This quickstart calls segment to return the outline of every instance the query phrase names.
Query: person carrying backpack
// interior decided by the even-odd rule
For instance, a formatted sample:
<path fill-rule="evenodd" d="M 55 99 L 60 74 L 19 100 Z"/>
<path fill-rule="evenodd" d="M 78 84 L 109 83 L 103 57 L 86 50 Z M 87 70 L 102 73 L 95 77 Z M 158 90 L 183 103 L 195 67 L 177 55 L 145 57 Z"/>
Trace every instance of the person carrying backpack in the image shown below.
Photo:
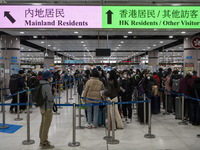
<path fill-rule="evenodd" d="M 53 79 L 53 74 L 52 74 L 48 71 L 44 71 L 42 75 L 42 80 L 39 81 L 39 83 L 41 86 L 40 90 L 43 90 L 37 93 L 41 93 L 43 95 L 39 95 L 35 94 L 35 96 L 41 97 L 37 99 L 37 100 L 39 104 L 39 100 L 44 101 L 42 105 L 42 102 L 40 106 L 41 118 L 42 118 L 40 128 L 39 135 L 40 141 L 40 145 L 42 149 L 50 149 L 54 148 L 54 145 L 51 145 L 49 141 L 48 140 L 48 134 L 50 126 L 52 121 L 53 113 L 54 98 L 52 93 L 52 89 L 50 83 Z M 38 106 L 37 103 L 36 106 Z M 36 89 L 37 91 L 37 86 Z"/>
<path fill-rule="evenodd" d="M 11 94 L 15 94 L 16 93 L 24 90 L 26 86 L 25 83 L 24 79 L 24 75 L 25 75 L 23 70 L 19 70 L 18 73 L 19 74 L 15 74 L 11 76 L 9 84 L 9 87 Z M 17 105 L 11 105 L 10 108 L 10 112 L 11 114 L 16 113 L 17 113 Z M 20 103 L 26 103 L 25 94 L 26 93 L 21 93 L 20 96 Z M 17 103 L 17 95 L 14 95 L 11 103 Z M 20 106 L 20 110 L 22 110 L 22 111 L 26 109 L 26 106 L 22 105 Z"/>
<path fill-rule="evenodd" d="M 171 76 L 170 81 L 171 91 L 175 93 L 178 93 L 179 91 L 179 86 L 180 80 L 183 76 L 180 74 L 178 74 L 178 70 L 174 70 Z M 177 97 L 177 95 L 172 94 L 172 100 L 173 104 L 172 102 L 173 111 L 175 112 L 175 97 Z"/>

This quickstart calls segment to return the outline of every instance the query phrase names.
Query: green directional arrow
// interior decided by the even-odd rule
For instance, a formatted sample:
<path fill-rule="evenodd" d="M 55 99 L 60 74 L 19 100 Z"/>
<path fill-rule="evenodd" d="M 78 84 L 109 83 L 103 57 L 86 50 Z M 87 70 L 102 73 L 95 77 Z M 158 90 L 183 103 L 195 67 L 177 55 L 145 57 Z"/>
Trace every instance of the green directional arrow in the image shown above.
<path fill-rule="evenodd" d="M 113 12 L 109 10 L 110 11 L 107 11 L 106 15 L 107 13 L 107 24 L 112 24 L 112 16 Z"/>

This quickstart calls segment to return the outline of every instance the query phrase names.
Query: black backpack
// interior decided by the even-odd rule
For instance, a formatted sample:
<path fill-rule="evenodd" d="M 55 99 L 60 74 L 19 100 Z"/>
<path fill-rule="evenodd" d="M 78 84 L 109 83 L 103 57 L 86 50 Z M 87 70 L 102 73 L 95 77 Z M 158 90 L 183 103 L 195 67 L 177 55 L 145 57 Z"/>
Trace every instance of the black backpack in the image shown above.
<path fill-rule="evenodd" d="M 30 88 L 35 88 L 39 83 L 39 81 L 37 77 L 36 76 L 33 76 L 29 77 L 29 78 L 27 82 L 27 86 Z"/>
<path fill-rule="evenodd" d="M 44 98 L 42 94 L 42 86 L 45 84 L 38 84 L 35 88 L 33 95 L 33 101 L 35 106 L 37 107 L 41 107 L 45 102 L 47 98 L 47 96 Z"/>
<path fill-rule="evenodd" d="M 20 78 L 18 74 L 15 74 L 11 76 L 9 83 L 9 88 L 11 93 L 19 91 L 18 90 L 19 78 Z"/>

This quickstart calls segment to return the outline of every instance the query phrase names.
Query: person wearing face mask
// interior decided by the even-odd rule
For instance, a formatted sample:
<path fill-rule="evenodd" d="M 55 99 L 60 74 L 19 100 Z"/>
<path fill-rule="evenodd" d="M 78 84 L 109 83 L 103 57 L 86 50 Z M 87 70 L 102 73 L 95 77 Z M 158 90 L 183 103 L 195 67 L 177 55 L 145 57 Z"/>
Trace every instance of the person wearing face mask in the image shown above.
<path fill-rule="evenodd" d="M 51 123 L 52 122 L 53 114 L 52 110 L 53 110 L 54 99 L 51 88 L 50 82 L 51 82 L 53 78 L 53 73 L 52 75 L 49 71 L 45 71 L 42 75 L 42 80 L 39 81 L 39 84 L 42 84 L 42 93 L 43 97 L 46 97 L 46 103 L 43 104 L 40 108 L 40 112 L 42 117 L 39 134 L 40 142 L 41 149 L 50 149 L 54 148 L 54 145 L 51 145 L 49 141 L 48 140 L 48 134 Z"/>
<path fill-rule="evenodd" d="M 104 85 L 104 87 L 107 87 L 108 85 L 107 79 L 104 72 L 101 68 L 102 67 L 97 67 L 99 74 L 99 79 Z"/>
<path fill-rule="evenodd" d="M 124 70 L 123 73 L 123 77 L 121 81 L 120 82 L 120 92 L 121 100 L 122 102 L 126 102 L 131 101 L 132 97 L 133 87 L 130 77 L 130 75 L 129 75 L 127 70 Z M 121 120 L 126 121 L 128 122 L 126 123 L 130 123 L 132 118 L 132 113 L 131 104 L 123 104 L 122 107 L 123 114 L 124 118 Z"/>

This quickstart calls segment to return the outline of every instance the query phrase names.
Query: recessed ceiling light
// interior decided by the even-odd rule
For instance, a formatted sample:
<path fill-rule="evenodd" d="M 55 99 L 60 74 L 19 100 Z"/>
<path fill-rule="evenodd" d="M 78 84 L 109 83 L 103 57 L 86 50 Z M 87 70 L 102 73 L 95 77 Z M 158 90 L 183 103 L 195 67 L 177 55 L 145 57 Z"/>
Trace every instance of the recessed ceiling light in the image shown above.
<path fill-rule="evenodd" d="M 157 31 L 159 29 L 154 29 L 152 30 Z"/>
<path fill-rule="evenodd" d="M 50 47 L 52 45 L 47 45 Z"/>
<path fill-rule="evenodd" d="M 173 36 L 169 36 L 169 38 L 173 38 Z"/>
<path fill-rule="evenodd" d="M 160 41 L 160 43 L 163 43 L 163 41 Z"/>
<path fill-rule="evenodd" d="M 81 41 L 81 43 L 84 43 L 84 41 Z"/>
<path fill-rule="evenodd" d="M 73 33 L 77 34 L 80 32 L 76 31 Z"/>
<path fill-rule="evenodd" d="M 83 46 L 86 47 L 85 43 Z"/>
<path fill-rule="evenodd" d="M 128 31 L 128 34 L 132 34 L 132 31 Z"/>
<path fill-rule="evenodd" d="M 119 42 L 122 43 L 124 43 L 124 41 Z"/>
<path fill-rule="evenodd" d="M 124 36 L 124 38 L 128 38 L 128 36 Z"/>
<path fill-rule="evenodd" d="M 182 49 L 182 47 L 179 47 L 179 49 Z"/>
<path fill-rule="evenodd" d="M 181 34 L 185 34 L 187 32 L 183 31 L 182 30 Z"/>
<path fill-rule="evenodd" d="M 82 38 L 82 36 L 78 36 L 78 38 Z"/>
<path fill-rule="evenodd" d="M 24 47 L 21 47 L 21 49 L 24 49 Z"/>
<path fill-rule="evenodd" d="M 154 48 L 156 45 L 157 44 L 153 44 Z"/>
<path fill-rule="evenodd" d="M 56 49 L 56 47 L 53 47 L 53 49 Z"/>
<path fill-rule="evenodd" d="M 146 47 L 149 49 L 150 49 L 150 47 Z"/>
<path fill-rule="evenodd" d="M 119 44 L 118 46 L 120 47 L 122 45 Z"/>
<path fill-rule="evenodd" d="M 143 49 L 144 52 L 146 49 Z"/>
<path fill-rule="evenodd" d="M 20 34 L 24 34 L 24 32 L 20 32 Z"/>
<path fill-rule="evenodd" d="M 116 47 L 117 50 L 119 47 Z"/>
<path fill-rule="evenodd" d="M 31 49 L 28 50 L 31 51 Z"/>
<path fill-rule="evenodd" d="M 37 36 L 33 36 L 33 38 L 37 38 Z"/>
<path fill-rule="evenodd" d="M 41 41 L 42 45 L 44 42 L 45 41 Z"/>

